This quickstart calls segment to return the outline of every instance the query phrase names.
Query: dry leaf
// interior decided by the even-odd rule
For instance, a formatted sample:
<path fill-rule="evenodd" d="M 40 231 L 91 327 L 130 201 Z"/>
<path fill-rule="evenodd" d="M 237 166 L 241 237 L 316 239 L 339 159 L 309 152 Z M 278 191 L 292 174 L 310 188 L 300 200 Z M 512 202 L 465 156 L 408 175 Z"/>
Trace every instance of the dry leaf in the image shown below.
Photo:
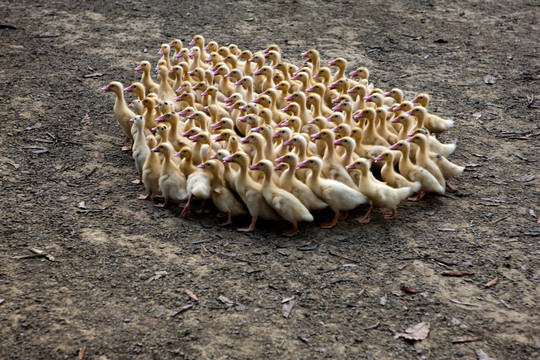
<path fill-rule="evenodd" d="M 529 209 L 528 211 L 529 215 L 530 215 L 535 218 L 537 218 L 537 216 L 534 210 L 533 209 Z"/>
<path fill-rule="evenodd" d="M 443 271 L 441 274 L 445 276 L 457 276 L 474 275 L 474 272 L 464 271 Z"/>
<path fill-rule="evenodd" d="M 282 302 L 283 304 L 283 309 L 282 313 L 285 318 L 289 318 L 291 312 L 296 302 L 292 299 L 290 299 L 290 300 L 286 302 Z"/>
<path fill-rule="evenodd" d="M 452 341 L 452 343 L 462 343 L 478 341 L 482 340 L 482 337 L 478 336 L 473 336 L 475 337 L 466 337 L 458 339 Z"/>
<path fill-rule="evenodd" d="M 78 208 L 82 209 L 86 209 L 85 202 L 86 201 L 82 201 L 78 204 Z"/>
<path fill-rule="evenodd" d="M 153 281 L 161 278 L 168 274 L 167 271 L 156 271 L 154 276 L 150 278 L 149 278 L 147 282 L 149 283 Z"/>
<path fill-rule="evenodd" d="M 89 115 L 87 113 L 81 122 L 82 125 L 87 125 L 89 123 L 90 119 Z"/>
<path fill-rule="evenodd" d="M 392 291 L 392 295 L 393 294 L 398 297 L 400 297 L 406 294 L 405 293 L 405 292 L 399 289 L 400 290 L 396 290 Z"/>
<path fill-rule="evenodd" d="M 195 305 L 193 304 L 189 304 L 183 307 L 179 310 L 171 314 L 171 317 L 174 317 L 183 312 L 193 307 Z"/>
<path fill-rule="evenodd" d="M 462 302 L 458 300 L 454 299 L 450 299 L 451 302 L 461 305 L 468 306 L 479 306 L 479 305 L 471 303 L 468 303 Z"/>
<path fill-rule="evenodd" d="M 487 355 L 482 349 L 477 349 L 476 352 L 478 359 L 479 360 L 497 360 L 494 358 L 492 358 Z"/>
<path fill-rule="evenodd" d="M 222 295 L 221 295 L 217 298 L 221 301 L 228 306 L 232 306 L 236 305 L 236 302 L 233 301 L 226 297 Z"/>
<path fill-rule="evenodd" d="M 482 116 L 482 114 L 480 113 L 475 113 L 471 116 L 477 120 L 481 118 Z"/>
<path fill-rule="evenodd" d="M 381 297 L 380 300 L 380 304 L 384 306 L 385 305 L 387 304 L 387 299 L 386 295 L 385 295 Z"/>
<path fill-rule="evenodd" d="M 396 339 L 400 337 L 407 339 L 414 340 L 422 340 L 426 338 L 428 336 L 430 328 L 430 324 L 426 322 L 421 322 L 406 329 L 404 333 L 397 332 L 394 336 Z"/>
<path fill-rule="evenodd" d="M 189 297 L 195 301 L 199 301 L 199 300 L 195 294 L 189 290 L 188 289 L 184 289 L 184 291 Z"/>
<path fill-rule="evenodd" d="M 498 277 L 495 277 L 495 278 L 485 284 L 485 285 L 483 286 L 487 288 L 492 286 L 496 284 L 498 280 Z"/>
<path fill-rule="evenodd" d="M 533 180 L 536 177 L 533 175 L 527 175 L 525 176 L 524 176 L 520 178 L 516 179 L 516 181 L 524 183 L 524 182 L 528 182 Z"/>
<path fill-rule="evenodd" d="M 489 74 L 486 74 L 483 79 L 484 83 L 491 85 L 496 83 L 496 78 Z"/>

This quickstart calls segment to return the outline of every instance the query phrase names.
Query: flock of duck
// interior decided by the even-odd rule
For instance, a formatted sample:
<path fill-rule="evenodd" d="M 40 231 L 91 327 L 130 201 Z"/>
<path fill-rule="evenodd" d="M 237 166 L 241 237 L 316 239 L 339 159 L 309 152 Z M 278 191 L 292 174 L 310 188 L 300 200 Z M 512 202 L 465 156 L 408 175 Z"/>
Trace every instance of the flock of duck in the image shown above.
<path fill-rule="evenodd" d="M 231 224 L 231 217 L 248 214 L 253 218 L 250 225 L 237 231 L 253 231 L 258 218 L 291 222 L 292 228 L 283 235 L 290 236 L 298 233 L 298 221 L 314 221 L 312 212 L 329 207 L 334 213 L 333 219 L 321 227 L 330 229 L 351 210 L 362 204 L 371 204 L 367 214 L 356 219 L 361 223 L 369 223 L 373 206 L 391 209 L 383 218 L 394 219 L 399 202 L 416 193 L 410 200 L 418 201 L 428 192 L 444 194 L 448 179 L 462 173 L 464 169 L 446 159 L 457 148 L 455 143 L 440 143 L 437 136 L 453 125 L 452 121 L 438 117 L 427 109 L 431 97 L 422 93 L 410 101 L 405 101 L 403 92 L 398 87 L 384 93 L 369 81 L 369 70 L 362 66 L 346 75 L 347 61 L 338 57 L 323 67 L 318 50 L 311 49 L 301 54 L 304 62 L 299 66 L 283 61 L 279 46 L 274 44 L 262 51 L 241 50 L 234 44 L 220 47 L 215 41 L 205 42 L 202 36 L 196 35 L 186 48 L 179 39 L 161 45 L 158 55 L 162 55 L 155 68 L 158 81 L 151 79 L 152 65 L 147 61 L 141 61 L 134 71 L 142 73 L 141 79 L 126 88 L 115 80 L 101 90 L 115 93 L 114 115 L 126 136 L 125 152 L 131 150 L 139 177 L 132 182 L 144 185 L 148 193 L 138 199 L 164 198 L 164 202 L 155 206 L 167 207 L 171 201 L 183 206 L 182 217 L 190 217 L 193 199 L 202 199 L 202 213 L 207 200 L 211 200 L 222 216 L 227 216 L 226 224 Z M 128 105 L 123 93 L 133 93 L 138 97 Z"/>

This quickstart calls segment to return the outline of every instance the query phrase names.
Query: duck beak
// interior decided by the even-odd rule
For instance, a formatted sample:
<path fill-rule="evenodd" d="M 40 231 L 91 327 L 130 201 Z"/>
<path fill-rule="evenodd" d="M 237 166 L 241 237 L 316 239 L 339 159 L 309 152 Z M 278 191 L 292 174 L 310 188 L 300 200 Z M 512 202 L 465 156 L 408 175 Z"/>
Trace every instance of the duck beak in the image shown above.
<path fill-rule="evenodd" d="M 308 124 L 315 124 L 315 119 L 311 119 L 313 120 L 308 121 Z"/>
<path fill-rule="evenodd" d="M 343 145 L 342 144 L 342 139 L 339 139 L 334 141 L 334 145 L 339 146 Z"/>
<path fill-rule="evenodd" d="M 210 156 L 210 159 L 217 159 L 217 154 L 214 154 Z"/>
<path fill-rule="evenodd" d="M 371 101 L 372 99 L 372 95 L 371 94 L 364 97 L 365 102 L 366 101 Z"/>
<path fill-rule="evenodd" d="M 157 54 L 158 55 L 162 55 L 163 54 L 163 50 L 161 47 Z"/>
<path fill-rule="evenodd" d="M 414 103 L 418 103 L 418 99 L 416 98 L 415 98 L 410 102 Z"/>
<path fill-rule="evenodd" d="M 313 74 L 313 78 L 319 78 L 320 76 L 320 74 L 318 73 L 314 75 Z"/>
<path fill-rule="evenodd" d="M 283 156 L 281 157 L 280 157 L 274 160 L 276 163 L 280 163 L 284 162 L 284 156 Z"/>
<path fill-rule="evenodd" d="M 334 111 L 342 111 L 342 109 L 341 104 L 339 104 L 337 105 L 331 109 Z"/>
<path fill-rule="evenodd" d="M 241 143 L 245 144 L 249 143 L 248 137 L 245 137 L 240 139 Z"/>
<path fill-rule="evenodd" d="M 181 152 L 178 152 L 174 154 L 173 157 L 177 157 L 182 158 Z"/>
<path fill-rule="evenodd" d="M 414 142 L 414 137 L 410 137 L 405 140 L 408 142 Z"/>
<path fill-rule="evenodd" d="M 300 55 L 304 58 L 307 58 L 308 56 L 308 52 L 305 52 Z"/>
<path fill-rule="evenodd" d="M 285 146 L 289 146 L 292 145 L 292 139 L 290 139 L 286 141 L 282 144 Z"/>
<path fill-rule="evenodd" d="M 251 129 L 252 132 L 256 132 L 259 133 L 260 131 L 260 127 L 258 127 Z"/>
<path fill-rule="evenodd" d="M 207 93 L 209 92 L 205 91 L 200 95 L 202 96 L 206 96 L 209 94 Z"/>
<path fill-rule="evenodd" d="M 276 167 L 275 165 L 273 169 L 276 171 L 280 170 L 280 165 L 276 165 Z"/>
<path fill-rule="evenodd" d="M 391 96 L 391 92 L 385 92 L 383 95 L 386 97 L 390 97 Z"/>
<path fill-rule="evenodd" d="M 128 93 L 131 92 L 132 92 L 132 86 L 130 86 L 126 88 L 125 87 L 124 92 Z"/>
<path fill-rule="evenodd" d="M 199 135 L 192 135 L 194 136 L 190 136 L 189 139 L 193 142 L 197 142 L 199 137 L 197 136 Z"/>
<path fill-rule="evenodd" d="M 151 152 L 159 152 L 159 146 L 157 146 L 151 150 L 153 151 Z"/>
<path fill-rule="evenodd" d="M 260 165 L 257 164 L 249 166 L 249 170 L 259 170 L 259 166 Z"/>
<path fill-rule="evenodd" d="M 356 77 L 358 76 L 358 72 L 356 70 L 351 72 L 350 71 L 349 76 L 352 78 Z"/>
<path fill-rule="evenodd" d="M 336 62 L 337 61 L 333 60 L 329 62 L 328 65 L 331 66 L 335 66 Z"/>
<path fill-rule="evenodd" d="M 311 88 L 306 89 L 306 93 L 310 93 L 314 91 L 313 87 L 309 87 Z"/>
<path fill-rule="evenodd" d="M 169 75 L 170 74 L 174 73 L 174 69 L 170 68 L 172 69 L 168 70 Z"/>
<path fill-rule="evenodd" d="M 142 71 L 142 66 L 140 65 L 138 66 L 134 69 L 137 73 L 141 71 Z"/>
<path fill-rule="evenodd" d="M 198 168 L 204 169 L 205 168 L 205 164 L 203 163 L 199 165 L 197 165 L 197 169 Z"/>
<path fill-rule="evenodd" d="M 410 110 L 406 112 L 404 113 L 408 115 L 413 115 L 412 110 Z"/>
<path fill-rule="evenodd" d="M 412 131 L 414 132 L 409 132 L 411 133 L 407 134 L 407 136 L 411 137 L 415 135 L 416 133 L 416 131 Z"/>
<path fill-rule="evenodd" d="M 314 134 L 310 137 L 315 140 L 317 139 L 320 139 L 321 137 L 320 132 L 315 134 Z"/>
<path fill-rule="evenodd" d="M 185 131 L 187 132 L 184 132 L 183 131 L 182 136 L 187 137 L 189 136 L 189 131 Z"/>
<path fill-rule="evenodd" d="M 389 147 L 387 148 L 390 150 L 397 150 L 397 144 L 394 144 Z"/>
<path fill-rule="evenodd" d="M 363 118 L 364 117 L 364 113 L 365 112 L 361 111 L 359 112 L 352 117 L 355 119 Z"/>
<path fill-rule="evenodd" d="M 350 88 L 352 89 L 348 89 L 346 92 L 349 94 L 351 94 L 355 92 L 354 88 Z"/>
<path fill-rule="evenodd" d="M 188 45 L 190 46 L 194 46 L 196 43 L 194 39 L 192 40 L 191 41 Z"/>
<path fill-rule="evenodd" d="M 383 160 L 383 159 L 382 155 L 377 156 L 374 160 L 376 162 L 384 161 Z"/>
<path fill-rule="evenodd" d="M 214 138 L 214 141 L 218 141 L 218 142 L 223 140 L 222 135 L 220 134 L 218 135 Z"/>
<path fill-rule="evenodd" d="M 157 127 L 153 127 L 152 129 L 151 127 L 151 131 L 154 133 L 156 133 L 157 129 Z"/>
<path fill-rule="evenodd" d="M 228 162 L 226 163 L 230 162 L 234 162 L 233 161 L 234 158 L 232 154 L 231 156 L 225 157 L 223 160 L 223 162 Z"/>
<path fill-rule="evenodd" d="M 290 95 L 286 97 L 285 98 L 284 100 L 288 102 L 292 102 L 293 98 L 292 95 Z"/>
<path fill-rule="evenodd" d="M 155 122 L 163 122 L 164 120 L 164 115 L 163 115 L 159 116 L 159 117 L 155 119 Z"/>
<path fill-rule="evenodd" d="M 337 85 L 337 83 L 335 82 L 331 84 L 328 86 L 329 91 L 330 90 L 335 89 Z"/>
<path fill-rule="evenodd" d="M 261 73 L 262 73 L 260 69 L 256 71 L 252 74 L 257 75 L 261 75 Z"/>
<path fill-rule="evenodd" d="M 303 161 L 305 162 L 301 162 L 297 164 L 297 169 L 307 168 L 307 161 Z"/>
<path fill-rule="evenodd" d="M 102 88 L 100 89 L 105 93 L 110 92 L 110 86 L 108 85 Z"/>
<path fill-rule="evenodd" d="M 130 121 L 130 123 L 134 123 L 135 118 L 132 118 L 128 121 Z"/>
<path fill-rule="evenodd" d="M 256 98 L 251 101 L 254 103 L 260 103 L 260 98 Z"/>
<path fill-rule="evenodd" d="M 355 164 L 353 163 L 346 166 L 347 171 L 348 170 L 354 169 L 355 168 Z"/>
<path fill-rule="evenodd" d="M 219 123 L 221 122 L 216 122 L 218 123 L 210 124 L 210 127 L 214 128 L 219 129 L 221 124 Z"/>

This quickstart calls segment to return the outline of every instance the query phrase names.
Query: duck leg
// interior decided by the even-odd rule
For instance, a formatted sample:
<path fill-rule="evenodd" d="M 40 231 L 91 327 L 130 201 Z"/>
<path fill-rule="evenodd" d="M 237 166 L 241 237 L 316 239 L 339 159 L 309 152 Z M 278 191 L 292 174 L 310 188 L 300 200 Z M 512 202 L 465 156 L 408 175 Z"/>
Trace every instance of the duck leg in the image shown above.
<path fill-rule="evenodd" d="M 299 233 L 298 226 L 296 221 L 294 221 L 293 224 L 293 228 L 289 230 L 282 233 L 285 237 L 286 236 L 290 237 L 295 235 Z"/>
<path fill-rule="evenodd" d="M 341 213 L 339 217 L 339 220 L 346 220 L 348 216 L 349 212 L 347 209 L 346 211 L 342 212 Z"/>
<path fill-rule="evenodd" d="M 340 215 L 340 211 L 336 211 L 334 215 L 334 217 L 331 222 L 327 223 L 325 223 L 321 224 L 321 227 L 324 228 L 333 228 L 337 223 Z"/>
<path fill-rule="evenodd" d="M 372 203 L 368 211 L 364 216 L 356 218 L 356 219 L 359 223 L 366 224 L 370 222 L 370 216 L 373 209 L 373 205 Z"/>
<path fill-rule="evenodd" d="M 122 147 L 122 151 L 128 151 L 132 150 L 131 140 L 130 138 L 126 136 L 124 140 L 125 144 L 126 143 L 128 144 Z"/>
<path fill-rule="evenodd" d="M 139 195 L 138 199 L 141 200 L 147 200 L 151 198 L 152 192 L 150 191 L 149 190 L 147 195 Z"/>
<path fill-rule="evenodd" d="M 135 180 L 132 181 L 133 184 L 143 184 L 142 177 L 142 173 L 139 173 L 139 178 Z"/>
<path fill-rule="evenodd" d="M 232 212 L 229 208 L 227 215 L 227 221 L 224 223 L 218 225 L 220 226 L 226 226 L 232 224 Z M 223 215 L 225 214 L 220 214 Z"/>
<path fill-rule="evenodd" d="M 194 211 L 198 214 L 202 214 L 200 213 L 206 212 L 206 213 L 209 211 L 205 211 L 205 209 L 206 199 L 202 200 L 202 202 L 201 209 Z"/>
<path fill-rule="evenodd" d="M 190 205 L 193 198 L 193 195 L 189 195 L 191 196 L 188 199 L 188 201 L 185 206 L 183 210 L 180 215 L 182 218 L 186 218 L 191 216 L 191 211 L 190 209 L 191 205 Z"/>
<path fill-rule="evenodd" d="M 420 201 L 425 195 L 427 193 L 424 191 L 419 191 L 416 197 L 412 198 L 414 197 L 408 198 L 409 201 L 416 202 Z"/>
<path fill-rule="evenodd" d="M 165 202 L 161 204 L 156 204 L 153 206 L 160 208 L 166 208 L 168 206 L 169 198 L 165 197 Z"/>
<path fill-rule="evenodd" d="M 383 218 L 387 220 L 395 218 L 395 217 L 397 213 L 397 206 L 393 208 L 392 211 L 387 213 L 383 215 Z"/>
<path fill-rule="evenodd" d="M 243 228 L 236 229 L 238 230 L 236 231 L 245 232 L 250 232 L 254 230 L 255 229 L 255 225 L 258 218 L 258 216 L 252 216 L 252 221 L 249 227 Z"/>

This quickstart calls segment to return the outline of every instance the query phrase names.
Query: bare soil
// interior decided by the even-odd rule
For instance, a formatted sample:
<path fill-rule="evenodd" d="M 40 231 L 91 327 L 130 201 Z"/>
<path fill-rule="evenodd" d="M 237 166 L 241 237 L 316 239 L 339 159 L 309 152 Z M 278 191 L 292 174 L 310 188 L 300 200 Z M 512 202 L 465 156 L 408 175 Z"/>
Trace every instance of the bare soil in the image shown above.
<path fill-rule="evenodd" d="M 0 29 L 0 173 L 2 192 L 0 207 L 0 359 L 126 359 L 320 359 L 417 359 L 476 359 L 482 352 L 498 359 L 531 359 L 540 357 L 539 275 L 540 235 L 539 111 L 540 97 L 539 9 L 537 1 L 249 1 L 227 2 L 201 1 L 5 1 L 0 1 L 0 23 L 17 27 Z M 330 231 L 318 227 L 332 215 L 322 211 L 313 224 L 301 224 L 301 235 L 291 239 L 280 236 L 275 224 L 261 222 L 253 234 L 239 234 L 234 228 L 221 228 L 214 212 L 184 220 L 175 206 L 168 210 L 155 209 L 151 201 L 136 200 L 144 189 L 130 183 L 136 175 L 131 155 L 120 151 L 123 135 L 112 114 L 113 96 L 99 91 L 113 79 L 127 85 L 139 78 L 132 69 L 143 59 L 156 63 L 160 44 L 178 37 L 187 43 L 196 33 L 222 44 L 236 43 L 240 48 L 261 49 L 274 42 L 280 45 L 286 60 L 301 63 L 300 52 L 317 47 L 325 63 L 340 55 L 348 60 L 350 70 L 363 64 L 370 69 L 372 81 L 381 89 L 402 88 L 409 99 L 422 90 L 432 95 L 431 112 L 455 119 L 455 126 L 442 136 L 442 141 L 460 140 L 451 160 L 468 168 L 462 176 L 452 182 L 459 189 L 444 196 L 429 196 L 420 203 L 404 203 L 395 220 L 385 221 L 377 210 L 368 226 L 353 221 L 367 209 L 360 208 Z M 417 344 L 393 335 L 423 321 L 430 324 L 429 337 Z M 18 259 L 13 257 L 30 254 L 30 247 L 50 252 L 56 261 L 40 258 Z M 295 296 L 289 318 L 283 317 L 283 300 Z M 442 271 L 466 271 L 472 273 L 461 277 L 444 276 Z M 489 73 L 497 83 L 487 85 L 482 79 Z M 237 219 L 236 226 L 246 226 L 249 218 Z M 402 286 L 422 291 L 413 294 L 402 291 Z M 499 281 L 489 288 L 483 285 L 496 277 Z M 194 292 L 199 301 L 192 300 L 184 289 Z M 476 342 L 453 342 L 477 336 Z M 103 77 L 83 77 L 97 72 Z"/>

